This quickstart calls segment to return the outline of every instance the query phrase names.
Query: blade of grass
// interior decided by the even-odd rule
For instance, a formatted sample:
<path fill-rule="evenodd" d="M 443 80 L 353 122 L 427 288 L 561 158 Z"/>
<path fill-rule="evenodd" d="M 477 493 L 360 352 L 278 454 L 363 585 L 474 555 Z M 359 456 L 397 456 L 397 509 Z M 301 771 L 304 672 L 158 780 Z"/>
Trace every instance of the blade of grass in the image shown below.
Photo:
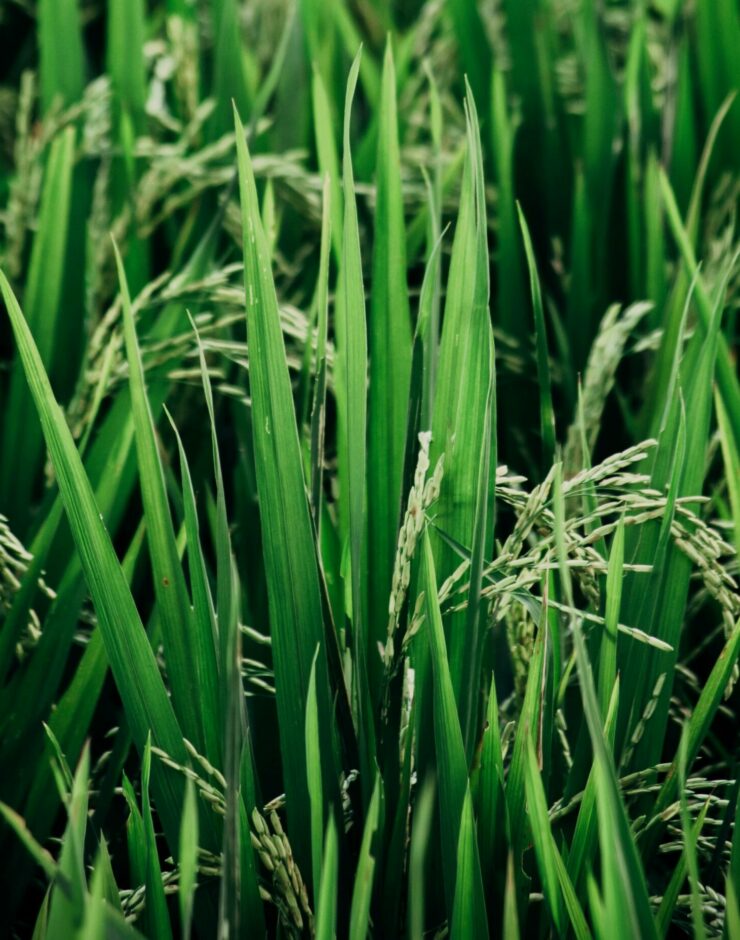
<path fill-rule="evenodd" d="M 77 0 L 40 0 L 38 12 L 38 32 L 40 51 L 41 94 L 43 110 L 47 113 L 55 102 L 61 101 L 64 105 L 75 103 L 82 97 L 85 81 L 85 64 L 81 30 L 80 13 Z"/>
<path fill-rule="evenodd" d="M 351 904 L 349 934 L 350 940 L 365 940 L 370 930 L 370 908 L 373 890 L 377 851 L 375 847 L 376 835 L 381 823 L 383 797 L 382 780 L 379 774 L 376 774 L 375 784 L 366 817 L 359 857 L 356 868 Z"/>
<path fill-rule="evenodd" d="M 532 835 L 543 892 L 557 933 L 561 936 L 567 935 L 569 927 L 580 940 L 590 937 L 585 917 L 576 897 L 573 885 L 560 857 L 551 829 L 541 774 L 531 736 L 528 740 L 525 776 L 528 811 L 532 821 Z M 571 919 L 569 925 L 566 918 Z"/>
<path fill-rule="evenodd" d="M 270 273 L 266 241 L 261 223 L 255 182 L 241 120 L 235 111 L 235 122 L 241 198 L 246 300 L 256 477 L 263 531 L 268 533 L 264 546 L 281 745 L 291 841 L 300 868 L 310 870 L 310 821 L 305 752 L 305 705 L 314 653 L 323 633 L 321 599 L 316 555 L 293 403 L 274 284 Z M 319 696 L 325 695 L 325 655 L 319 655 Z"/>
<path fill-rule="evenodd" d="M 178 896 L 182 936 L 183 940 L 189 940 L 191 933 L 192 914 L 197 878 L 198 844 L 198 817 L 194 784 L 189 778 L 186 785 L 181 822 L 179 850 L 179 877 Z"/>
<path fill-rule="evenodd" d="M 537 359 L 537 371 L 540 401 L 540 424 L 542 447 L 541 467 L 545 473 L 554 462 L 555 443 L 555 420 L 552 399 L 547 336 L 539 277 L 537 270 L 533 247 L 526 220 L 520 205 L 516 204 L 529 273 L 532 306 L 534 317 Z"/>
<path fill-rule="evenodd" d="M 171 416 L 166 412 L 176 439 L 179 457 L 184 509 L 184 518 L 191 589 L 193 598 L 192 629 L 193 662 L 198 673 L 199 705 L 202 714 L 205 745 L 205 754 L 219 767 L 222 761 L 222 751 L 219 690 L 219 674 L 216 656 L 216 646 L 218 639 L 218 629 L 200 536 L 196 496 L 186 453 L 179 433 Z"/>
<path fill-rule="evenodd" d="M 307 776 L 310 803 L 311 823 L 311 845 L 312 877 L 316 910 L 319 904 L 323 863 L 322 857 L 323 841 L 326 831 L 324 826 L 322 777 L 320 747 L 318 702 L 316 691 L 316 664 L 318 653 L 318 648 L 312 664 L 307 696 L 305 726 L 305 737 Z"/>
<path fill-rule="evenodd" d="M 310 456 L 311 478 L 311 505 L 316 532 L 320 530 L 326 413 L 327 370 L 326 351 L 328 324 L 328 304 L 329 256 L 331 248 L 331 178 L 326 174 L 323 188 L 320 262 L 316 296 L 318 313 L 316 356 L 316 374 L 311 415 Z"/>
<path fill-rule="evenodd" d="M 371 301 L 369 315 L 368 469 L 368 544 L 373 563 L 373 576 L 369 594 L 368 645 L 371 683 L 377 694 L 381 661 L 371 650 L 385 641 L 388 605 L 401 507 L 401 492 L 412 350 L 410 314 L 406 278 L 405 234 L 396 107 L 396 79 L 390 38 L 386 45 L 382 80 L 376 174 L 376 199 Z"/>
<path fill-rule="evenodd" d="M 439 794 L 443 856 L 442 868 L 448 907 L 452 920 L 463 917 L 461 905 L 465 907 L 464 917 L 468 918 L 479 936 L 486 935 L 486 913 L 477 843 L 470 832 L 461 832 L 465 828 L 470 829 L 472 817 L 466 757 L 451 678 L 439 604 L 432 551 L 428 533 L 425 528 L 422 538 L 422 551 L 420 585 L 425 597 L 425 612 L 431 655 L 433 686 L 433 707 L 435 742 L 439 780 Z M 457 878 L 463 878 L 464 895 L 457 896 Z"/>
<path fill-rule="evenodd" d="M 732 363 L 725 335 L 720 333 L 718 340 L 717 365 L 717 384 L 726 409 L 736 446 L 740 447 L 740 383 Z M 681 219 L 669 181 L 665 173 L 661 170 L 659 178 L 662 195 L 670 229 L 677 244 L 684 265 L 690 277 L 694 277 L 697 270 L 697 263 L 694 250 Z M 705 335 L 709 337 L 714 319 L 713 311 L 715 307 L 707 293 L 701 275 L 696 273 L 695 296 L 700 325 Z"/>
<path fill-rule="evenodd" d="M 477 782 L 477 804 L 476 808 L 478 844 L 483 878 L 488 904 L 489 922 L 493 924 L 496 920 L 494 908 L 494 891 L 501 882 L 498 861 L 508 842 L 509 824 L 505 799 L 504 772 L 495 677 L 492 672 L 486 718 L 480 752 L 480 764 Z"/>
<path fill-rule="evenodd" d="M 477 509 L 481 443 L 486 433 L 486 421 L 492 377 L 493 338 L 488 305 L 489 279 L 482 158 L 478 121 L 472 94 L 468 88 L 466 100 L 467 153 L 463 178 L 459 212 L 454 239 L 440 349 L 432 427 L 433 434 L 430 458 L 433 467 L 444 452 L 445 471 L 435 515 L 437 527 L 466 547 L 472 546 Z M 465 612 L 449 616 L 447 626 L 451 675 L 457 702 L 461 701 L 464 661 L 471 655 L 465 627 Z M 446 577 L 459 563 L 447 544 L 439 543 L 434 547 L 439 577 Z M 491 485 L 486 515 L 491 518 L 493 494 Z M 490 531 L 486 539 L 486 554 L 493 538 Z M 492 437 L 492 462 L 495 466 L 495 447 Z M 491 413 L 491 436 L 496 427 Z"/>
<path fill-rule="evenodd" d="M 96 506 L 92 490 L 62 413 L 55 399 L 29 329 L 5 276 L 0 271 L 0 286 L 55 470 L 60 491 L 96 610 L 112 672 L 120 693 L 137 746 L 142 752 L 150 730 L 153 742 L 177 761 L 185 762 L 187 758 L 180 730 L 157 665 L 114 549 Z M 182 787 L 182 781 L 172 772 L 161 767 L 153 777 L 155 795 L 170 846 L 176 850 Z"/>
<path fill-rule="evenodd" d="M 617 674 L 617 641 L 622 589 L 624 562 L 625 530 L 624 518 L 622 516 L 614 536 L 609 557 L 606 585 L 606 605 L 604 630 L 599 651 L 598 691 L 602 720 L 606 720 Z"/>
<path fill-rule="evenodd" d="M 457 870 L 455 880 L 455 891 L 450 932 L 451 937 L 481 937 L 489 935 L 485 909 L 484 894 L 470 787 L 467 784 L 464 797 L 460 822 L 456 856 Z"/>
<path fill-rule="evenodd" d="M 315 935 L 318 940 L 333 940 L 336 935 L 338 872 L 338 842 L 336 826 L 333 815 L 330 815 L 327 822 L 323 851 L 323 860 L 320 887 L 316 909 L 316 922 Z"/>
<path fill-rule="evenodd" d="M 365 556 L 366 550 L 367 388 L 367 341 L 364 286 L 350 137 L 351 109 L 361 63 L 362 49 L 355 58 L 349 75 L 345 100 L 343 166 L 343 189 L 344 211 L 341 278 L 342 300 L 337 309 L 337 359 L 334 385 L 342 384 L 341 399 L 343 406 L 341 441 L 344 475 L 340 465 L 340 486 L 345 490 L 348 512 L 348 552 L 355 679 L 353 697 L 359 733 L 362 789 L 365 803 L 370 801 L 374 744 L 374 722 L 369 682 L 369 657 L 375 655 L 367 624 L 367 593 Z"/>
<path fill-rule="evenodd" d="M 408 932 L 410 940 L 422 940 L 424 933 L 424 917 L 425 913 L 424 890 L 425 879 L 424 874 L 425 862 L 428 857 L 428 847 L 430 834 L 432 827 L 435 798 L 434 784 L 428 778 L 421 787 L 414 809 L 409 858 L 408 895 Z"/>
<path fill-rule="evenodd" d="M 140 484 L 154 584 L 174 707 L 186 737 L 203 753 L 204 747 L 204 731 L 198 692 L 199 686 L 198 666 L 191 652 L 193 621 L 188 593 L 176 543 L 174 528 L 168 504 L 163 470 L 156 439 L 153 418 L 146 391 L 143 367 L 125 271 L 116 243 L 114 248 L 121 292 L 132 410 L 134 420 Z"/>
<path fill-rule="evenodd" d="M 75 140 L 74 128 L 69 127 L 52 142 L 46 165 L 37 232 L 33 244 L 25 289 L 24 300 L 28 324 L 36 342 L 42 362 L 51 375 L 55 358 L 55 346 L 59 327 L 67 240 L 69 231 Z M 32 418 L 33 402 L 29 394 L 20 355 L 16 357 L 12 370 L 4 417 L 3 452 L 5 456 L 0 467 L 0 503 L 13 524 L 22 532 L 27 524 L 33 489 L 38 480 L 42 456 L 43 440 L 39 427 Z"/>

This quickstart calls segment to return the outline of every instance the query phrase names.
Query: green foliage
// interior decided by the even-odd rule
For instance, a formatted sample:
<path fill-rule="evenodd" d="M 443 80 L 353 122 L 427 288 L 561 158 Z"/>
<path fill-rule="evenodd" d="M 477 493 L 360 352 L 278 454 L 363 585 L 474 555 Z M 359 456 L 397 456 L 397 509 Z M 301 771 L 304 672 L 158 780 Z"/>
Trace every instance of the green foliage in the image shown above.
<path fill-rule="evenodd" d="M 740 236 L 737 232 L 740 14 L 735 0 L 425 2 L 109 1 L 0 4 L 0 205 L 0 875 L 7 932 L 29 938 L 394 937 L 740 937 L 740 853 L 736 679 L 740 670 L 740 387 L 736 365 Z"/>

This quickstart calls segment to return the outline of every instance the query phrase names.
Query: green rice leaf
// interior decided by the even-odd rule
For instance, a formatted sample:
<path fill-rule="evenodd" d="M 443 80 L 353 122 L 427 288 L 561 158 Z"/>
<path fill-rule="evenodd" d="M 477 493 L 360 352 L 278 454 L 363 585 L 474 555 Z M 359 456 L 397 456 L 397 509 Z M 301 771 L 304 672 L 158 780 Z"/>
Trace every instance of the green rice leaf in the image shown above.
<path fill-rule="evenodd" d="M 542 468 L 548 468 L 553 464 L 556 440 L 554 412 L 552 400 L 547 333 L 539 278 L 531 238 L 525 217 L 520 206 L 517 204 L 520 225 L 529 272 L 532 305 L 534 317 L 537 358 L 537 371 L 540 399 L 540 424 L 542 444 Z"/>
<path fill-rule="evenodd" d="M 486 913 L 477 842 L 472 833 L 472 806 L 470 798 L 467 765 L 461 730 L 455 702 L 439 605 L 432 550 L 428 532 L 424 530 L 423 536 L 420 585 L 424 592 L 426 619 L 432 663 L 434 728 L 437 763 L 443 856 L 443 875 L 448 907 L 452 921 L 472 925 L 477 935 L 485 935 Z M 462 881 L 459 894 L 457 887 L 459 877 Z"/>
<path fill-rule="evenodd" d="M 323 626 L 318 570 L 297 428 L 275 290 L 269 267 L 269 255 L 260 217 L 255 182 L 241 120 L 235 115 L 242 216 L 247 325 L 250 354 L 250 379 L 253 419 L 252 423 L 257 487 L 263 531 L 268 534 L 263 544 L 270 614 L 282 758 L 292 844 L 300 866 L 310 871 L 310 821 L 305 752 L 305 706 L 314 653 L 322 640 Z M 325 675 L 325 659 L 320 655 L 321 675 Z"/>
<path fill-rule="evenodd" d="M 33 334 L 42 362 L 51 375 L 55 364 L 55 348 L 60 325 L 60 317 L 72 193 L 75 144 L 75 130 L 69 126 L 52 143 L 46 164 L 37 233 L 33 242 L 24 295 L 24 302 L 29 328 Z M 38 479 L 43 450 L 43 439 L 38 425 L 33 419 L 33 401 L 28 391 L 22 359 L 17 354 L 12 370 L 7 400 L 4 404 L 3 451 L 4 456 L 0 469 L 0 504 L 21 532 L 25 526 L 34 486 Z"/>
<path fill-rule="evenodd" d="M 312 665 L 307 696 L 305 727 L 305 738 L 307 777 L 311 817 L 311 847 L 312 875 L 315 899 L 318 905 L 323 863 L 322 858 L 323 841 L 325 833 L 323 810 L 323 796 L 320 745 L 318 701 L 316 691 L 316 664 L 318 653 L 317 649 Z"/>
<path fill-rule="evenodd" d="M 421 940 L 424 935 L 424 918 L 425 914 L 424 893 L 425 878 L 424 871 L 435 803 L 434 783 L 428 778 L 421 787 L 414 809 L 409 860 L 408 895 L 408 933 L 411 940 Z"/>
<path fill-rule="evenodd" d="M 198 817 L 195 790 L 192 780 L 188 779 L 186 786 L 181 822 L 179 852 L 179 879 L 178 898 L 183 940 L 190 940 L 192 915 L 197 876 L 198 846 Z"/>
<path fill-rule="evenodd" d="M 153 742 L 176 760 L 186 760 L 182 736 L 151 648 L 147 639 L 126 580 L 96 505 L 92 490 L 62 413 L 52 393 L 47 376 L 29 329 L 5 276 L 0 271 L 0 285 L 25 371 L 39 415 L 74 539 L 93 600 L 112 672 L 120 693 L 136 745 L 142 750 L 150 730 Z M 182 784 L 174 773 L 163 769 L 155 774 L 153 781 L 157 803 L 171 847 L 177 845 Z"/>
<path fill-rule="evenodd" d="M 389 596 L 401 510 L 401 492 L 409 393 L 412 342 L 406 271 L 404 211 L 401 185 L 396 102 L 396 78 L 390 39 L 386 45 L 382 82 L 376 174 L 377 199 L 375 213 L 371 300 L 369 318 L 368 467 L 368 525 L 369 553 L 373 560 L 373 576 L 369 591 L 368 645 L 371 651 L 369 661 L 380 669 L 381 660 L 371 652 L 374 647 L 385 642 Z"/>
<path fill-rule="evenodd" d="M 460 822 L 456 857 L 457 869 L 451 926 L 451 936 L 460 937 L 473 937 L 484 936 L 488 934 L 483 887 L 470 788 L 466 786 Z"/>
<path fill-rule="evenodd" d="M 366 818 L 355 875 L 350 916 L 349 934 L 350 940 L 365 940 L 370 930 L 370 908 L 372 897 L 377 851 L 375 847 L 376 834 L 381 823 L 383 793 L 381 776 L 377 774 Z"/>
<path fill-rule="evenodd" d="M 146 888 L 146 919 L 149 926 L 149 933 L 163 940 L 172 940 L 172 930 L 166 901 L 157 845 L 149 790 L 151 770 L 151 736 L 147 741 L 142 761 L 142 774 L 141 789 L 143 830 L 146 852 L 145 884 Z"/>
<path fill-rule="evenodd" d="M 323 860 L 319 895 L 316 910 L 316 922 L 315 935 L 318 940 L 333 940 L 336 934 L 337 899 L 338 877 L 338 842 L 336 826 L 333 817 L 330 813 L 327 823 L 323 852 Z"/>
<path fill-rule="evenodd" d="M 133 312 L 123 262 L 114 243 L 122 301 L 132 409 L 134 419 L 140 483 L 155 590 L 174 707 L 186 736 L 202 752 L 204 748 L 204 732 L 198 692 L 199 684 L 198 667 L 191 653 L 192 615 L 187 589 L 176 543 L 174 528 L 168 504 L 163 470 L 157 445 L 152 414 L 145 388 L 143 366 L 137 338 Z"/>
<path fill-rule="evenodd" d="M 106 64 L 120 102 L 133 121 L 135 127 L 140 127 L 144 114 L 147 92 L 144 53 L 145 29 L 145 5 L 143 0 L 108 0 L 107 23 Z"/>
<path fill-rule="evenodd" d="M 86 70 L 82 40 L 80 13 L 77 0 L 40 0 L 38 12 L 40 57 L 41 91 L 43 109 L 46 113 L 54 103 L 61 101 L 65 105 L 73 104 L 82 97 Z"/>
<path fill-rule="evenodd" d="M 489 276 L 482 157 L 477 115 L 472 95 L 469 88 L 466 99 L 467 153 L 451 260 L 439 357 L 432 427 L 433 434 L 430 459 L 433 466 L 444 452 L 445 471 L 435 512 L 437 528 L 466 547 L 472 546 L 478 509 L 481 443 L 486 435 L 486 417 L 489 412 L 489 391 L 492 386 L 493 340 L 489 309 Z M 451 675 L 457 701 L 461 699 L 464 663 L 470 653 L 464 612 L 450 616 L 447 626 Z M 440 579 L 448 576 L 459 563 L 446 543 L 435 545 L 435 555 Z M 486 513 L 491 516 L 493 494 L 491 482 Z M 495 428 L 491 412 L 491 436 Z M 488 532 L 487 544 L 493 540 Z"/>

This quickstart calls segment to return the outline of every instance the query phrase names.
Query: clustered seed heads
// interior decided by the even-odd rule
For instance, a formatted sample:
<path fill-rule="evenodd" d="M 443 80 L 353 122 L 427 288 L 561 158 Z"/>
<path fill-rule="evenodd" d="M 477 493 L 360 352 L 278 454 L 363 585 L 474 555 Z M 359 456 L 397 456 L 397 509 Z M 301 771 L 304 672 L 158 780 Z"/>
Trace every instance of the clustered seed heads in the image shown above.
<path fill-rule="evenodd" d="M 313 915 L 310 907 L 307 890 L 297 865 L 294 860 L 291 847 L 275 809 L 269 812 L 269 824 L 256 807 L 252 813 L 252 821 L 251 842 L 254 849 L 271 879 L 271 890 L 261 887 L 260 892 L 263 899 L 274 904 L 277 908 L 284 926 L 289 930 L 302 931 L 306 926 L 313 933 Z"/>
<path fill-rule="evenodd" d="M 271 888 L 260 886 L 260 897 L 276 906 L 286 929 L 300 932 L 306 927 L 313 932 L 313 916 L 310 906 L 306 887 L 294 858 L 291 847 L 277 811 L 284 806 L 285 798 L 283 793 L 264 807 L 269 823 L 256 807 L 252 813 L 251 843 L 270 878 Z M 167 753 L 156 747 L 152 747 L 152 753 L 166 765 L 193 781 L 200 796 L 220 815 L 225 815 L 225 793 L 227 784 L 223 774 L 208 761 L 188 740 L 184 738 L 184 744 L 193 762 L 193 767 L 187 767 L 173 760 Z M 199 868 L 204 874 L 215 868 L 219 868 L 221 861 L 215 857 L 210 860 L 210 869 Z M 135 908 L 138 902 L 136 897 L 128 901 Z M 193 768 L 201 770 L 202 774 Z"/>
<path fill-rule="evenodd" d="M 583 466 L 585 456 L 582 452 L 582 442 L 584 438 L 588 448 L 592 448 L 596 441 L 606 401 L 613 387 L 618 366 L 622 360 L 627 342 L 633 336 L 639 323 L 652 308 L 650 303 L 641 302 L 632 305 L 623 311 L 619 304 L 612 305 L 607 311 L 602 320 L 591 350 L 583 379 L 580 409 L 582 420 L 576 420 L 568 430 L 563 460 L 566 478 L 572 476 L 576 469 Z"/>
<path fill-rule="evenodd" d="M 0 514 L 0 612 L 4 613 L 10 610 L 33 557 L 11 530 L 7 518 Z M 16 644 L 16 655 L 21 659 L 27 651 L 35 646 L 41 635 L 41 626 L 37 613 L 32 609 L 28 611 L 25 631 L 21 633 Z M 47 597 L 54 598 L 55 594 L 42 579 L 38 579 L 38 587 Z"/>
<path fill-rule="evenodd" d="M 206 778 L 194 769 L 180 764 L 173 759 L 164 751 L 156 747 L 152 747 L 152 754 L 156 756 L 167 766 L 179 772 L 193 781 L 199 794 L 212 808 L 219 815 L 225 815 L 226 809 L 225 793 L 226 787 L 226 780 L 220 772 L 207 761 L 187 739 L 183 739 L 186 748 L 196 765 L 204 771 Z"/>
<path fill-rule="evenodd" d="M 412 486 L 408 498 L 406 512 L 399 533 L 389 601 L 389 612 L 388 635 L 385 649 L 381 649 L 381 656 L 388 667 L 394 658 L 394 635 L 397 629 L 400 615 L 409 588 L 411 573 L 411 564 L 419 537 L 424 527 L 427 511 L 439 496 L 444 467 L 444 455 L 440 456 L 431 477 L 427 480 L 427 474 L 430 466 L 429 449 L 431 442 L 431 432 L 427 431 L 419 433 L 420 448 Z"/>

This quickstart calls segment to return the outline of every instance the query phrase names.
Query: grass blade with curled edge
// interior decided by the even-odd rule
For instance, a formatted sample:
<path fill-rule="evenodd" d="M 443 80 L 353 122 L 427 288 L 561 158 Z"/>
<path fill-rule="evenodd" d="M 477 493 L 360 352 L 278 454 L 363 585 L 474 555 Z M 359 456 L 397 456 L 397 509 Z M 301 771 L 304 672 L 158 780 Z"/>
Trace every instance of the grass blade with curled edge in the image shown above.
<path fill-rule="evenodd" d="M 375 214 L 371 301 L 369 314 L 368 469 L 368 540 L 370 556 L 373 560 L 373 575 L 369 593 L 368 644 L 370 648 L 371 679 L 377 687 L 382 660 L 372 652 L 376 644 L 385 642 L 388 606 L 401 506 L 405 437 L 408 409 L 412 346 L 410 313 L 406 276 L 405 233 L 396 107 L 396 80 L 390 38 L 387 43 L 383 70 L 376 170 L 376 209 Z"/>
<path fill-rule="evenodd" d="M 153 742 L 180 763 L 187 763 L 187 754 L 178 723 L 132 596 L 109 536 L 97 508 L 91 487 L 62 412 L 55 399 L 33 339 L 16 299 L 4 275 L 0 271 L 0 289 L 5 301 L 18 348 L 37 409 L 73 535 L 93 601 L 111 668 L 135 742 L 142 753 L 150 730 Z M 177 852 L 182 786 L 181 776 L 157 763 L 153 776 L 153 788 L 169 845 L 173 852 Z"/>
<path fill-rule="evenodd" d="M 305 732 L 305 705 L 314 654 L 323 637 L 322 607 L 316 553 L 301 457 L 297 426 L 274 283 L 270 272 L 266 240 L 261 222 L 255 181 L 241 120 L 235 111 L 235 122 L 242 216 L 248 343 L 256 480 L 264 539 L 264 558 L 267 583 L 281 748 L 291 841 L 301 870 L 310 871 L 310 818 L 306 771 Z M 326 681 L 325 654 L 320 653 L 317 665 L 319 701 L 323 709 Z"/>
<path fill-rule="evenodd" d="M 129 372 L 129 385 L 134 423 L 141 495 L 147 527 L 147 538 L 167 669 L 172 691 L 172 701 L 185 736 L 203 753 L 204 749 L 203 723 L 199 694 L 198 666 L 192 654 L 193 617 L 168 502 L 164 474 L 156 439 L 153 419 L 145 385 L 143 368 L 125 270 L 115 241 L 114 250 L 118 272 L 122 302 L 124 333 Z"/>

